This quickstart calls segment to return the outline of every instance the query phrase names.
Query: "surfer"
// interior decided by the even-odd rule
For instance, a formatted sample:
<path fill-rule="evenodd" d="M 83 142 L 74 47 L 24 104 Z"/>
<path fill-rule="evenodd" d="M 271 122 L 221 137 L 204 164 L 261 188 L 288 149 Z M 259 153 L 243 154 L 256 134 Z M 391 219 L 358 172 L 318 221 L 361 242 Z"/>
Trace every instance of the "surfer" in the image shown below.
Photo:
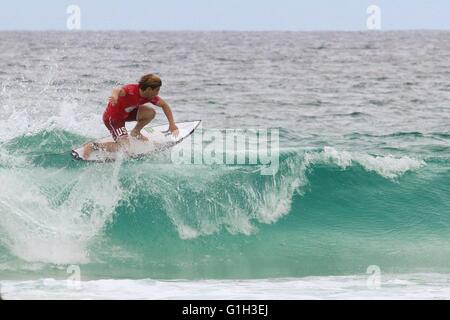
<path fill-rule="evenodd" d="M 169 130 L 174 136 L 178 136 L 178 130 L 170 107 L 163 99 L 158 96 L 162 82 L 160 78 L 152 73 L 142 76 L 138 84 L 128 84 L 120 88 L 114 88 L 110 97 L 109 102 L 103 116 L 103 122 L 110 132 L 115 142 L 98 143 L 97 142 L 85 144 L 83 148 L 84 158 L 88 158 L 90 154 L 93 150 L 104 150 L 108 152 L 116 152 L 121 148 L 129 145 L 128 133 L 125 126 L 125 122 L 137 121 L 137 123 L 130 133 L 131 137 L 144 141 L 149 139 L 141 134 L 141 130 L 152 121 L 156 114 L 155 110 L 146 104 L 150 103 L 162 108 L 169 122 Z"/>

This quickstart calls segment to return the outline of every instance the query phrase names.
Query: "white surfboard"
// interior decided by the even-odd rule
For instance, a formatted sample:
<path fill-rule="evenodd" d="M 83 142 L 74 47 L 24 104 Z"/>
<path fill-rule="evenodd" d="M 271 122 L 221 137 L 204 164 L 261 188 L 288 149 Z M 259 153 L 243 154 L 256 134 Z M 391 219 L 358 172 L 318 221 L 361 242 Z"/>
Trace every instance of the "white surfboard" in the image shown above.
<path fill-rule="evenodd" d="M 179 143 L 194 132 L 201 122 L 201 120 L 195 120 L 197 121 L 183 122 L 177 122 L 176 124 L 179 130 L 178 136 L 174 137 L 168 129 L 168 124 L 151 127 L 145 127 L 140 133 L 150 140 L 148 141 L 143 141 L 131 138 L 130 139 L 130 145 L 126 157 L 136 158 L 151 154 L 171 147 Z M 97 162 L 115 161 L 119 156 L 123 158 L 123 153 L 107 152 L 102 150 L 92 151 L 88 158 L 84 158 L 83 153 L 83 148 L 82 146 L 71 151 L 71 153 L 73 158 L 77 160 Z M 113 138 L 110 136 L 94 141 L 99 143 L 110 142 L 114 142 Z"/>

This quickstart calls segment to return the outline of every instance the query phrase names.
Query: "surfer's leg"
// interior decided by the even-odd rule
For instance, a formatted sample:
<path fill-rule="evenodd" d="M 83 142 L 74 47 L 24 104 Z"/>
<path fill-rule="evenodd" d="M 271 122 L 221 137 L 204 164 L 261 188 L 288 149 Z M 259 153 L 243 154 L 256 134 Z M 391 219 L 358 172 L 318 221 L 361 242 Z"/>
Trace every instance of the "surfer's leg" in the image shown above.
<path fill-rule="evenodd" d="M 94 143 L 88 143 L 84 145 L 83 150 L 83 156 L 85 159 L 89 158 L 89 157 L 93 150 L 100 150 L 108 152 L 116 152 L 120 150 L 126 150 L 129 145 L 129 141 L 128 136 L 123 136 L 118 138 L 116 142 Z"/>
<path fill-rule="evenodd" d="M 137 122 L 135 127 L 130 133 L 131 136 L 140 139 L 144 140 L 148 140 L 147 138 L 143 136 L 140 132 L 144 127 L 154 119 L 156 113 L 154 109 L 149 107 L 144 106 L 140 106 L 138 109 L 136 119 Z"/>
<path fill-rule="evenodd" d="M 101 143 L 97 142 L 91 143 L 93 142 L 88 143 L 83 146 L 83 155 L 85 159 L 89 158 L 90 154 L 95 150 L 100 150 L 108 152 L 116 152 L 120 149 L 123 149 L 124 147 L 128 147 L 129 143 L 127 130 L 125 126 L 125 121 L 119 120 L 119 121 L 108 118 L 103 119 L 105 125 L 110 132 L 114 142 L 107 142 Z"/>
<path fill-rule="evenodd" d="M 127 148 L 129 145 L 129 140 L 127 136 L 123 136 L 118 138 L 116 142 L 111 142 L 99 143 L 97 144 L 99 149 L 109 152 L 116 152 L 123 149 Z"/>

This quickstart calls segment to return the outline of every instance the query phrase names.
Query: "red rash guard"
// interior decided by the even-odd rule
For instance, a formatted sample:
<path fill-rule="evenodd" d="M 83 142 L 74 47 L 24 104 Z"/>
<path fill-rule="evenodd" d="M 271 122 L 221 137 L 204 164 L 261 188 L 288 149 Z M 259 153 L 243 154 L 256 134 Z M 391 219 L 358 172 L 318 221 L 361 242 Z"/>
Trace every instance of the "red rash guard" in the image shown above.
<path fill-rule="evenodd" d="M 139 84 L 128 84 L 122 88 L 125 93 L 124 97 L 119 95 L 116 105 L 112 105 L 110 101 L 103 115 L 103 121 L 105 125 L 110 131 L 112 136 L 115 141 L 120 137 L 128 135 L 125 125 L 125 121 L 136 121 L 138 107 L 149 102 L 155 105 L 160 101 L 160 97 L 158 96 L 150 100 L 139 95 Z"/>

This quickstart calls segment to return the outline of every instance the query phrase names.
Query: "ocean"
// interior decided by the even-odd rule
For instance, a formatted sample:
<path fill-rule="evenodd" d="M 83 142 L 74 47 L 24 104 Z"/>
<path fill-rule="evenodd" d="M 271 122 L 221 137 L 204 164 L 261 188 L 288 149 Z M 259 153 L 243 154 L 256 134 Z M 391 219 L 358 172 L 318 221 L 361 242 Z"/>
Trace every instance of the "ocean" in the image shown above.
<path fill-rule="evenodd" d="M 0 40 L 0 291 L 4 299 L 431 299 L 449 299 L 450 278 L 450 32 L 430 31 L 366 32 L 111 32 L 1 31 Z M 112 88 L 137 81 L 145 73 L 158 73 L 164 82 L 159 95 L 171 105 L 176 121 L 202 120 L 201 134 L 227 130 L 279 130 L 278 167 L 273 175 L 261 174 L 262 164 L 174 164 L 167 152 L 146 158 L 95 164 L 71 160 L 70 150 L 88 141 L 108 135 L 101 118 Z M 167 123 L 163 111 L 158 109 L 154 124 Z"/>

